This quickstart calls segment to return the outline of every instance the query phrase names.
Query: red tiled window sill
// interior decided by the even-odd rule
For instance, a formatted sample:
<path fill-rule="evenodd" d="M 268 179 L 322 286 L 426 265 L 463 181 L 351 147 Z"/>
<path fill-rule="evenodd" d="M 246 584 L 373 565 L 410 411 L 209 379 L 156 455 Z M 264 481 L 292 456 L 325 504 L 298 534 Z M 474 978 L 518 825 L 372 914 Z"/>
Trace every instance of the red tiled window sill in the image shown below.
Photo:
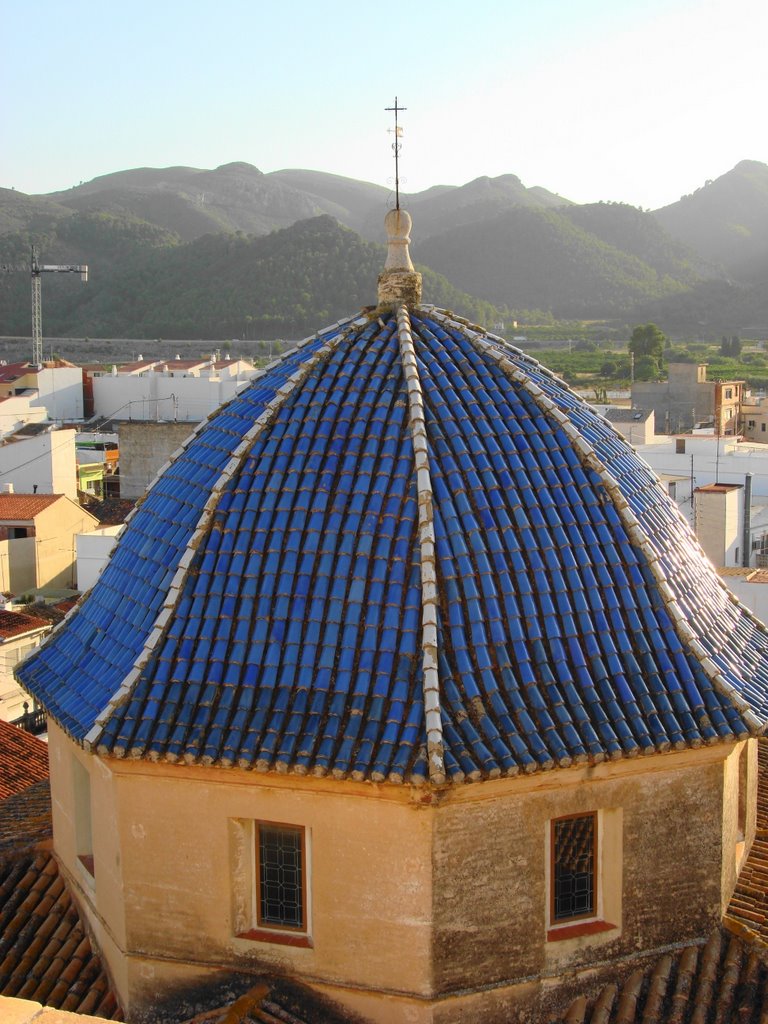
<path fill-rule="evenodd" d="M 282 932 L 272 931 L 260 929 L 252 929 L 246 932 L 239 933 L 237 937 L 242 939 L 265 942 L 303 948 L 313 948 L 314 944 L 312 938 L 306 934 L 294 933 L 288 931 Z"/>
<path fill-rule="evenodd" d="M 93 876 L 95 871 L 94 858 L 93 854 L 78 854 L 78 859 L 83 866 L 90 875 Z"/>
<path fill-rule="evenodd" d="M 568 939 L 591 935 L 615 929 L 617 926 L 605 921 L 587 921 L 555 927 L 548 930 L 546 938 L 548 942 Z"/>

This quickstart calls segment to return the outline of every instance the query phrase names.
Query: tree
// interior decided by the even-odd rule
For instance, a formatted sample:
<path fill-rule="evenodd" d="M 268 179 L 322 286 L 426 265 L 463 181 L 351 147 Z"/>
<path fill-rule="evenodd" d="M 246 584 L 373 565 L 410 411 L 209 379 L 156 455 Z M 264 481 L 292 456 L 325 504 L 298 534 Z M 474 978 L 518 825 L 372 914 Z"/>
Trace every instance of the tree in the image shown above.
<path fill-rule="evenodd" d="M 649 356 L 655 359 L 658 365 L 662 359 L 666 338 L 662 331 L 653 322 L 638 326 L 633 329 L 629 345 L 629 351 L 637 358 L 644 356 Z"/>
<path fill-rule="evenodd" d="M 722 355 L 736 359 L 740 357 L 742 346 L 741 340 L 738 335 L 734 335 L 729 338 L 724 335 L 721 340 L 720 351 Z"/>
<path fill-rule="evenodd" d="M 634 370 L 635 379 L 641 381 L 647 381 L 657 379 L 659 372 L 659 364 L 657 359 L 650 355 L 641 355 L 635 362 L 635 372 Z"/>
<path fill-rule="evenodd" d="M 660 369 L 666 338 L 662 331 L 652 322 L 642 325 L 637 325 L 633 330 L 628 347 L 635 364 L 635 378 L 639 380 L 651 380 L 656 378 Z"/>

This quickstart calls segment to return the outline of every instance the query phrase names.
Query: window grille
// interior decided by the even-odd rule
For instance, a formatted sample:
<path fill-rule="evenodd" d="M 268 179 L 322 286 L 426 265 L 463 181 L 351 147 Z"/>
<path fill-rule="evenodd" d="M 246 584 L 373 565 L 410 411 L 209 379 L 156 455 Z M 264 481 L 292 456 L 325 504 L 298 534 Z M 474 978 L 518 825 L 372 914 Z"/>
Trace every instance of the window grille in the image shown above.
<path fill-rule="evenodd" d="M 305 871 L 304 856 L 304 829 L 279 825 L 259 824 L 258 829 L 258 841 L 257 846 L 259 891 L 258 896 L 258 922 L 260 926 L 300 929 L 305 928 L 304 905 Z"/>
<path fill-rule="evenodd" d="M 596 889 L 596 814 L 554 820 L 552 837 L 553 849 L 553 920 L 557 921 L 594 915 L 596 911 L 595 899 Z"/>

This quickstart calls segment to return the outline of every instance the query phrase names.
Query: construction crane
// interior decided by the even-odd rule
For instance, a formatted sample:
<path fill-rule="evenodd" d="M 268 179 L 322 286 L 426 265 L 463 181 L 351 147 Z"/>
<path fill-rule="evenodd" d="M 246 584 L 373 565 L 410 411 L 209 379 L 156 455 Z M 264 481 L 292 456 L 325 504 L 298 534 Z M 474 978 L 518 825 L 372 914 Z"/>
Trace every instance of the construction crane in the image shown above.
<path fill-rule="evenodd" d="M 37 248 L 33 245 L 31 249 L 31 260 L 30 264 L 32 295 L 32 364 L 38 366 L 42 364 L 43 356 L 42 320 L 41 299 L 41 277 L 43 273 L 79 273 L 83 282 L 88 280 L 88 265 L 55 265 L 39 264 L 38 259 Z M 7 265 L 0 265 L 0 271 L 27 271 L 26 267 Z"/>
<path fill-rule="evenodd" d="M 80 273 L 82 282 L 88 282 L 88 265 L 42 265 L 38 263 L 36 248 L 33 244 L 31 254 L 32 311 L 32 332 L 33 350 L 32 361 L 34 365 L 42 365 L 43 356 L 42 323 L 41 302 L 41 274 L 46 273 Z"/>

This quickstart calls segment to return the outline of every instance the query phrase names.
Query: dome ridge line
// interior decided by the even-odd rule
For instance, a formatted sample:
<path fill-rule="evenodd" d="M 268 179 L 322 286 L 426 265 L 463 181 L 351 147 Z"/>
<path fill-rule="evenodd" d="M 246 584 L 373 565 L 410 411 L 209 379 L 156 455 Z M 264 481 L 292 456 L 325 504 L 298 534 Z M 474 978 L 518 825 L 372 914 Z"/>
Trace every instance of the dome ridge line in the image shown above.
<path fill-rule="evenodd" d="M 198 436 L 209 426 L 211 420 L 240 398 L 241 391 L 237 391 L 235 395 L 216 408 L 196 424 L 182 443 L 169 456 L 164 463 L 157 471 L 144 492 L 137 500 L 123 522 L 123 526 L 127 527 L 136 514 L 140 511 L 148 493 L 170 466 L 180 459 Z M 346 317 L 299 341 L 291 348 L 286 350 L 256 372 L 247 382 L 247 387 L 261 379 L 272 369 L 317 338 L 335 327 L 350 329 L 364 323 L 364 319 L 356 316 Z M 53 638 L 78 612 L 80 607 L 91 592 L 96 581 L 82 594 L 78 603 L 69 610 L 61 621 L 54 626 L 49 635 Z M 117 549 L 114 544 L 107 556 L 105 564 L 111 560 Z"/>
<path fill-rule="evenodd" d="M 229 399 L 216 408 L 194 426 L 189 435 L 158 470 L 143 494 L 125 519 L 127 525 L 141 507 L 151 489 L 168 468 L 180 458 L 199 433 L 203 433 L 212 420 L 228 407 L 239 399 L 243 388 Z M 368 321 L 357 315 L 352 317 L 347 317 L 325 327 L 321 330 L 298 341 L 293 347 L 282 352 L 248 379 L 247 388 L 263 378 L 274 368 L 291 357 L 295 353 L 309 344 L 320 336 L 336 328 L 345 328 L 333 340 L 338 340 L 348 331 Z"/>
<path fill-rule="evenodd" d="M 409 402 L 409 423 L 414 449 L 414 463 L 417 475 L 417 492 L 422 600 L 422 651 L 423 685 L 429 778 L 434 785 L 445 784 L 445 751 L 442 724 L 438 666 L 437 623 L 438 608 L 437 599 L 436 555 L 433 507 L 433 493 L 430 473 L 424 402 L 409 314 L 405 305 L 400 305 L 396 311 L 401 358 Z"/>
<path fill-rule="evenodd" d="M 509 377 L 525 389 L 542 411 L 557 421 L 568 438 L 583 465 L 597 474 L 607 491 L 631 542 L 640 550 L 657 585 L 658 591 L 678 637 L 683 645 L 696 659 L 716 690 L 726 697 L 742 716 L 750 731 L 755 734 L 763 732 L 768 723 L 761 721 L 746 701 L 724 677 L 689 624 L 676 596 L 664 574 L 658 555 L 646 531 L 631 508 L 617 481 L 607 468 L 592 445 L 582 435 L 567 416 L 524 371 L 519 368 L 488 342 L 480 328 L 466 334 L 474 346 L 489 355 Z"/>
<path fill-rule="evenodd" d="M 505 338 L 495 334 L 459 315 L 427 304 L 421 304 L 420 309 L 425 312 L 429 312 L 429 316 L 445 326 L 449 326 L 459 324 L 465 328 L 465 336 L 471 341 L 478 339 L 482 341 L 493 350 L 491 343 L 514 355 L 526 363 L 536 368 L 538 372 L 562 386 L 562 381 L 551 369 L 523 350 L 512 344 Z"/>
<path fill-rule="evenodd" d="M 115 753 L 107 748 L 98 748 L 98 742 L 111 715 L 128 700 L 134 687 L 164 634 L 179 601 L 198 548 L 208 531 L 223 490 L 243 462 L 257 437 L 272 422 L 287 399 L 315 368 L 328 358 L 353 330 L 367 323 L 367 317 L 358 317 L 346 322 L 346 328 L 325 343 L 284 382 L 239 442 L 215 483 L 204 505 L 197 524 L 182 555 L 162 606 L 133 665 L 84 738 L 83 745 L 86 750 L 98 749 L 99 753 Z M 169 465 L 183 452 L 204 424 L 200 424 L 169 461 Z M 292 351 L 318 337 L 317 333 L 295 347 Z M 142 751 L 136 748 L 137 752 L 134 756 L 140 756 Z"/>

